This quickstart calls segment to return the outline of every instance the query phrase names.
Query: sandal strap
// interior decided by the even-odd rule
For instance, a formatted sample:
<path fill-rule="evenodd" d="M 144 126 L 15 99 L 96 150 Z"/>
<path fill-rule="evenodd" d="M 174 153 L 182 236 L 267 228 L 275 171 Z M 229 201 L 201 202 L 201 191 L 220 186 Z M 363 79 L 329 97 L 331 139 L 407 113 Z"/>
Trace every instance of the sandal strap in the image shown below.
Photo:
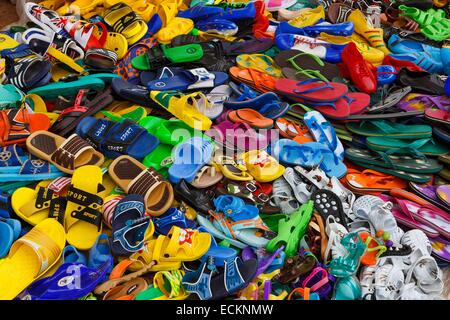
<path fill-rule="evenodd" d="M 72 134 L 51 156 L 51 160 L 55 163 L 61 166 L 70 170 L 75 169 L 75 161 L 79 155 L 88 150 L 92 150 L 94 148 L 76 134 Z"/>
<path fill-rule="evenodd" d="M 98 227 L 98 230 L 100 230 L 102 218 L 102 210 L 103 198 L 94 194 L 84 191 L 75 187 L 71 185 L 67 193 L 67 201 L 75 203 L 83 207 L 79 211 L 75 210 L 70 213 L 71 217 L 87 222 L 94 225 Z"/>
<path fill-rule="evenodd" d="M 127 194 L 136 194 L 141 195 L 145 197 L 154 189 L 161 183 L 165 180 L 157 171 L 150 167 L 143 171 L 134 179 L 129 183 Z"/>
<path fill-rule="evenodd" d="M 67 203 L 66 199 L 58 195 L 52 190 L 44 187 L 40 187 L 36 198 L 35 205 L 36 208 L 41 209 L 45 207 L 49 207 L 49 211 L 48 218 L 56 218 L 61 224 L 63 221 L 64 215 Z"/>

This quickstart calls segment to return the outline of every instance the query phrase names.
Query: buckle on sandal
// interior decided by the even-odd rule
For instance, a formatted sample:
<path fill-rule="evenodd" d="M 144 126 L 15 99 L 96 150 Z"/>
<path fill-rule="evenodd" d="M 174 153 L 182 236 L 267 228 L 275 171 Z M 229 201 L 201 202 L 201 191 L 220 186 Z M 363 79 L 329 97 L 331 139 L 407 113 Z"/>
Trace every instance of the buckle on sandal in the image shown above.
<path fill-rule="evenodd" d="M 246 188 L 246 189 L 252 193 L 256 191 L 257 190 L 257 186 L 254 184 L 250 182 L 248 184 L 247 182 L 245 186 Z"/>
<path fill-rule="evenodd" d="M 270 197 L 266 194 L 265 193 L 261 193 L 259 194 L 258 194 L 257 198 L 263 202 L 263 203 L 267 203 L 265 202 L 269 201 Z"/>

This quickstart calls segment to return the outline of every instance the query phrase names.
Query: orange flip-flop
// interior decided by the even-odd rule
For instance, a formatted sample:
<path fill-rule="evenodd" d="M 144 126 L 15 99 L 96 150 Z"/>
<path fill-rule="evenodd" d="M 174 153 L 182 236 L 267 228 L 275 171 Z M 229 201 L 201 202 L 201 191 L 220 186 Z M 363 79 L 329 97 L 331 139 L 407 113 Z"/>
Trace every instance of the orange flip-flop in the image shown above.
<path fill-rule="evenodd" d="M 360 194 L 377 194 L 397 188 L 399 189 L 403 189 L 407 187 L 406 181 L 400 178 L 396 177 L 373 170 L 368 169 L 361 172 L 355 171 L 357 170 L 352 170 L 351 173 L 347 173 L 346 178 L 347 185 L 349 186 L 349 189 L 355 193 Z"/>
<path fill-rule="evenodd" d="M 390 190 L 390 195 L 394 197 L 395 198 L 400 198 L 412 201 L 417 203 L 418 204 L 423 206 L 428 205 L 434 206 L 433 204 L 411 192 L 404 190 L 400 188 L 395 188 Z"/>
<path fill-rule="evenodd" d="M 257 111 L 249 108 L 239 109 L 240 110 L 231 111 L 228 115 L 229 120 L 236 123 L 242 122 L 247 124 L 256 129 L 268 129 L 273 127 L 273 120 L 265 117 Z"/>
<path fill-rule="evenodd" d="M 21 108 L 19 109 L 12 109 L 0 110 L 0 146 L 4 146 L 14 144 L 24 144 L 28 136 L 35 131 L 44 130 L 48 130 L 50 126 L 50 120 L 47 115 L 38 113 L 30 113 L 25 109 Z"/>
<path fill-rule="evenodd" d="M 291 121 L 284 118 L 278 118 L 275 122 L 275 127 L 279 132 L 282 137 L 288 138 L 293 140 L 301 144 L 314 141 L 312 137 L 309 132 L 309 129 L 304 124 Z"/>
<path fill-rule="evenodd" d="M 247 68 L 231 67 L 229 70 L 230 77 L 239 82 L 243 82 L 252 88 L 260 92 L 272 92 L 275 90 L 275 86 L 276 78 L 269 75 L 263 72 L 252 69 Z"/>

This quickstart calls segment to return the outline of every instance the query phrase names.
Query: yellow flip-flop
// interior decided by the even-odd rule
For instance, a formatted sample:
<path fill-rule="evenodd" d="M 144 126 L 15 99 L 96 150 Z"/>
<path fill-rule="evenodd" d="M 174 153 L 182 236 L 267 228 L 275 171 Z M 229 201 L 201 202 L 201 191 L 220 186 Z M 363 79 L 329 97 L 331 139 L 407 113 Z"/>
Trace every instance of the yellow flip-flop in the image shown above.
<path fill-rule="evenodd" d="M 262 54 L 241 54 L 236 57 L 236 62 L 239 67 L 244 68 L 248 68 L 252 69 L 271 75 L 271 76 L 279 78 L 283 76 L 281 68 L 278 67 L 275 62 L 272 58 L 266 55 Z"/>
<path fill-rule="evenodd" d="M 89 250 L 95 243 L 102 230 L 102 208 L 104 192 L 102 170 L 98 166 L 86 165 L 74 170 L 72 178 L 71 187 L 67 194 L 67 203 L 64 222 L 68 243 L 81 250 Z M 89 220 L 82 220 L 81 218 Z"/>
<path fill-rule="evenodd" d="M 55 219 L 45 219 L 37 225 L 29 232 L 12 244 L 8 257 L 0 264 L 0 300 L 9 300 L 13 299 L 21 292 L 33 282 L 45 274 L 60 259 L 66 240 L 64 229 Z"/>

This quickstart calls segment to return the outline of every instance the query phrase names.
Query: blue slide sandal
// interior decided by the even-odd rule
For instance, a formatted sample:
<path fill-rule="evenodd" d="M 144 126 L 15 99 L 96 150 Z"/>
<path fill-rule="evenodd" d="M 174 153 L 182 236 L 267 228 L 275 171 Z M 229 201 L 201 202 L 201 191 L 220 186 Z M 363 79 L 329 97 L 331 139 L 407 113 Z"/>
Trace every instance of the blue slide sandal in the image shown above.
<path fill-rule="evenodd" d="M 158 79 L 150 81 L 146 85 L 149 90 L 165 91 L 176 90 L 182 91 L 208 88 L 212 88 L 224 84 L 228 79 L 228 75 L 223 72 L 210 72 L 204 68 L 195 68 L 197 69 L 185 70 L 180 72 L 176 75 L 169 78 Z"/>
<path fill-rule="evenodd" d="M 86 140 L 93 145 L 104 154 L 107 158 L 116 158 L 122 155 L 128 155 L 138 160 L 142 159 L 148 154 L 152 152 L 159 144 L 159 139 L 148 133 L 145 129 L 134 122 L 128 119 L 121 122 L 115 122 L 105 119 L 99 119 L 92 117 L 86 117 L 77 125 L 76 132 L 80 137 Z"/>
<path fill-rule="evenodd" d="M 168 169 L 169 177 L 169 181 L 173 183 L 177 183 L 182 179 L 188 182 L 192 182 L 194 179 L 198 171 L 205 165 L 210 162 L 214 149 L 213 144 L 209 141 L 200 137 L 193 137 L 175 147 L 173 151 L 173 165 Z"/>
<path fill-rule="evenodd" d="M 112 267 L 112 258 L 104 263 L 97 269 L 89 268 L 82 264 L 72 263 L 63 263 L 52 276 L 40 279 L 31 284 L 26 290 L 19 295 L 16 299 L 25 300 L 76 300 L 82 298 L 92 291 L 98 286 L 98 284 L 104 280 L 108 270 Z"/>
<path fill-rule="evenodd" d="M 20 235 L 21 230 L 21 226 L 20 221 L 14 219 L 10 219 L 0 218 L 0 258 L 5 257 L 8 253 L 10 248 L 13 243 Z"/>

